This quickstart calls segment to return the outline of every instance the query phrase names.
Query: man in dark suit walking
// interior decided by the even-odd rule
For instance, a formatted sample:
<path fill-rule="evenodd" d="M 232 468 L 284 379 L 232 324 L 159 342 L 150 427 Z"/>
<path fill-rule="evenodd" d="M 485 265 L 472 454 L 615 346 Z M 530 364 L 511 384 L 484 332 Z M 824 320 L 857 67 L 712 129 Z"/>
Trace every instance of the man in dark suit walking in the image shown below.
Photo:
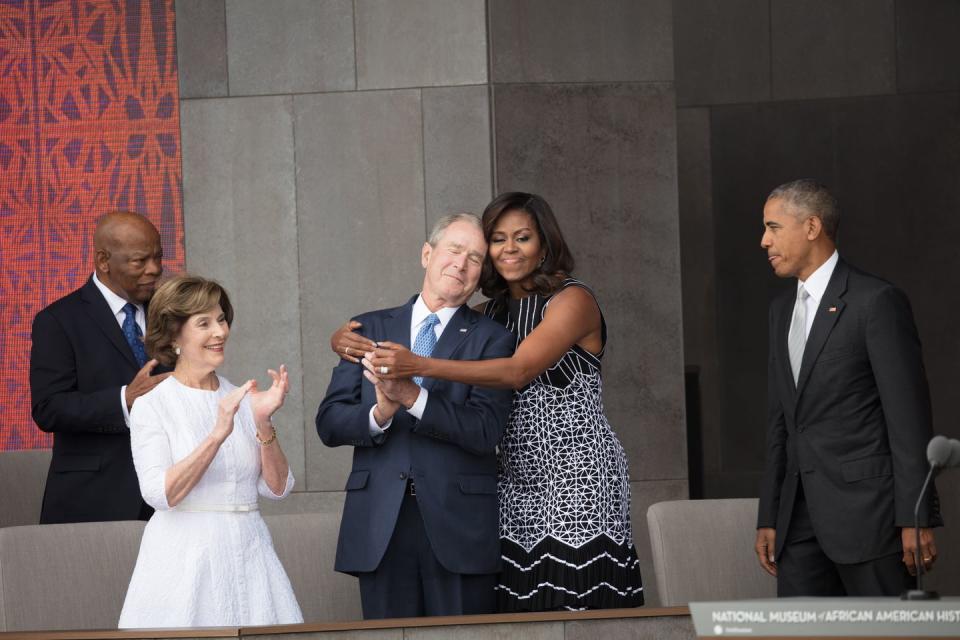
<path fill-rule="evenodd" d="M 40 523 L 48 523 L 148 519 L 152 511 L 142 500 L 131 455 L 128 416 L 134 400 L 170 374 L 151 375 L 158 362 L 147 359 L 142 340 L 145 329 L 146 306 L 162 272 L 162 251 L 158 231 L 147 219 L 134 213 L 113 211 L 100 219 L 94 234 L 95 272 L 84 286 L 38 312 L 33 322 L 30 373 L 33 418 L 41 430 L 54 434 L 52 458 L 44 495 Z"/>
<path fill-rule="evenodd" d="M 765 470 L 760 496 L 756 550 L 761 566 L 777 578 L 779 596 L 893 596 L 909 587 L 909 574 L 915 574 L 914 510 L 928 469 L 924 450 L 932 436 L 931 409 L 919 338 L 907 297 L 891 284 L 854 268 L 839 257 L 835 247 L 839 218 L 838 203 L 825 187 L 811 180 L 797 180 L 776 188 L 764 206 L 764 233 L 761 243 L 777 276 L 797 279 L 797 285 L 771 303 L 769 319 L 768 423 Z M 920 508 L 922 563 L 929 570 L 937 557 L 932 527 L 942 525 L 934 490 Z"/>
<path fill-rule="evenodd" d="M 495 577 L 500 561 L 495 450 L 511 407 L 512 391 L 480 388 L 441 380 L 383 380 L 344 358 L 337 366 L 316 418 L 317 431 L 326 446 L 354 446 L 353 465 L 347 484 L 335 569 L 359 576 L 364 618 L 491 613 L 495 604 Z M 417 354 L 450 359 L 485 359 L 511 356 L 516 339 L 506 329 L 464 305 L 477 286 L 487 246 L 478 219 L 466 213 L 441 218 L 421 252 L 425 274 L 422 292 L 400 307 L 359 315 L 365 337 L 409 346 Z"/>

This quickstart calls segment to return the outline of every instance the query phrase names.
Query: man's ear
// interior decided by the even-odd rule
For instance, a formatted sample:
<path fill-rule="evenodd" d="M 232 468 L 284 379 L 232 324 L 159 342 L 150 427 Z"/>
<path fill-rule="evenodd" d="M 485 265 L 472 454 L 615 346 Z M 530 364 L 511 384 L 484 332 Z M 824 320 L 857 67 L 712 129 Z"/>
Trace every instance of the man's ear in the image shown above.
<path fill-rule="evenodd" d="M 823 232 L 823 228 L 822 221 L 819 216 L 814 215 L 807 218 L 804 222 L 806 233 L 808 240 L 815 240 L 820 237 Z"/>
<path fill-rule="evenodd" d="M 109 264 L 110 252 L 102 248 L 95 251 L 95 270 L 99 273 L 109 273 Z"/>
<path fill-rule="evenodd" d="M 433 248 L 429 243 L 430 242 L 425 242 L 422 248 L 421 257 L 421 263 L 423 268 L 426 268 L 428 264 Z"/>

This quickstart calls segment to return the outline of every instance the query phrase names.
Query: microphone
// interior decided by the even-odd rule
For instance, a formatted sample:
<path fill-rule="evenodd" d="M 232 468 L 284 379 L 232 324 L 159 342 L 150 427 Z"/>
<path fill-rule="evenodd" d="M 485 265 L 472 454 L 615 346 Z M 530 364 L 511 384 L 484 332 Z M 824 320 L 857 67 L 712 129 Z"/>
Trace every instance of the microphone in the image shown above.
<path fill-rule="evenodd" d="M 928 445 L 927 450 L 927 458 L 931 466 L 938 469 L 951 468 L 960 466 L 960 440 L 954 439 L 948 439 L 943 436 L 935 436 Z"/>
<path fill-rule="evenodd" d="M 914 555 L 917 574 L 917 589 L 904 592 L 900 599 L 907 600 L 935 600 L 940 598 L 937 592 L 922 590 L 923 566 L 921 556 L 919 516 L 919 510 L 931 481 L 938 471 L 949 468 L 960 467 L 960 440 L 950 439 L 939 435 L 932 438 L 927 447 L 927 457 L 930 467 L 914 509 L 916 545 Z"/>

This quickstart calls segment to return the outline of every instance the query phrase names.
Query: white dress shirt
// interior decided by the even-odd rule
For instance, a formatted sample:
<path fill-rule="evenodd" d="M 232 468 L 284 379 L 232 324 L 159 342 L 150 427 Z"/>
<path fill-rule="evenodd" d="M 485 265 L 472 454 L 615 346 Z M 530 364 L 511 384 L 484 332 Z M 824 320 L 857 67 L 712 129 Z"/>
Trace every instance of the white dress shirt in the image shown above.
<path fill-rule="evenodd" d="M 448 323 L 460 307 L 443 307 L 434 312 L 430 311 L 420 295 L 414 303 L 411 314 L 410 345 L 414 345 L 418 334 L 427 318 L 431 313 L 435 313 L 440 321 L 433 327 L 438 341 Z M 428 391 L 421 387 L 418 397 L 413 406 L 406 410 L 417 419 L 421 419 L 427 402 Z M 369 430 L 371 435 L 375 436 L 383 433 L 392 423 L 392 417 L 382 426 L 378 425 L 374 417 L 375 404 L 369 412 Z"/>
<path fill-rule="evenodd" d="M 95 285 L 103 296 L 114 315 L 121 329 L 126 316 L 123 308 L 129 301 L 119 296 L 102 283 L 94 272 L 92 279 Z M 143 305 L 138 303 L 132 303 L 136 306 L 135 320 L 141 331 L 145 336 L 145 311 Z M 129 428 L 129 412 L 125 397 L 126 384 L 120 388 L 120 399 L 125 422 Z"/>
<path fill-rule="evenodd" d="M 806 290 L 809 295 L 805 302 L 806 308 L 806 317 L 805 336 L 808 337 L 820 302 L 823 297 L 839 258 L 837 250 L 805 281 L 798 280 L 797 286 L 798 294 L 800 285 Z"/>

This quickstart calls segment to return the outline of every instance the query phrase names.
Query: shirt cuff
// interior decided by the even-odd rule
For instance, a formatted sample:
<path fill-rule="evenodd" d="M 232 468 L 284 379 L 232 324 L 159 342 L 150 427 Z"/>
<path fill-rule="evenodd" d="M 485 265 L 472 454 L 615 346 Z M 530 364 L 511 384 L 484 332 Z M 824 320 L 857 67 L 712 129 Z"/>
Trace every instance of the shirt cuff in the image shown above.
<path fill-rule="evenodd" d="M 127 385 L 125 385 L 120 388 L 120 397 L 121 405 L 125 424 L 129 429 L 130 421 L 129 411 L 126 403 L 125 392 Z"/>
<path fill-rule="evenodd" d="M 427 390 L 421 387 L 418 397 L 413 406 L 407 409 L 408 413 L 415 417 L 417 420 L 421 420 L 427 404 L 428 396 L 429 395 Z"/>
<path fill-rule="evenodd" d="M 378 425 L 374 415 L 374 410 L 376 409 L 376 405 L 374 405 L 369 412 L 369 424 L 368 428 L 370 436 L 376 436 L 384 433 L 392 425 L 392 417 L 388 419 L 383 426 Z"/>

